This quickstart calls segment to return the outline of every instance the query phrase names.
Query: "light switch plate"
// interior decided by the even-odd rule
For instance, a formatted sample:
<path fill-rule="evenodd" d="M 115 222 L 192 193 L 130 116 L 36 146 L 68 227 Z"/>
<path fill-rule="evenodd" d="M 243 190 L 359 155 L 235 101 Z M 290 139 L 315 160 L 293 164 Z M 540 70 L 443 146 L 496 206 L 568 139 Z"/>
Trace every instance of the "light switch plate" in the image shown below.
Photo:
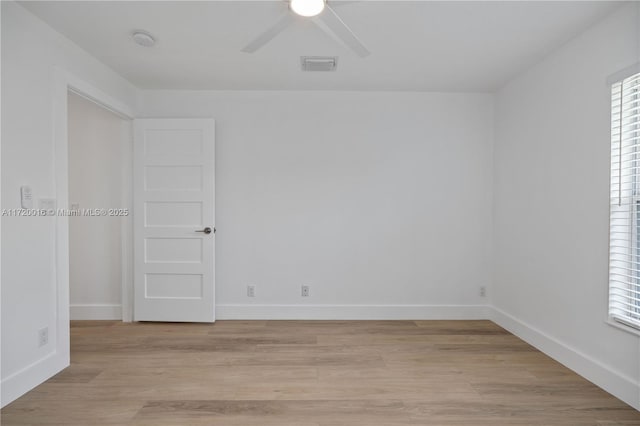
<path fill-rule="evenodd" d="M 56 199 L 48 198 L 42 198 L 38 200 L 39 202 L 39 208 L 40 210 L 55 211 L 56 207 Z"/>
<path fill-rule="evenodd" d="M 25 185 L 20 188 L 21 198 L 21 207 L 24 209 L 32 209 L 33 207 L 33 196 L 32 189 L 29 185 Z"/>

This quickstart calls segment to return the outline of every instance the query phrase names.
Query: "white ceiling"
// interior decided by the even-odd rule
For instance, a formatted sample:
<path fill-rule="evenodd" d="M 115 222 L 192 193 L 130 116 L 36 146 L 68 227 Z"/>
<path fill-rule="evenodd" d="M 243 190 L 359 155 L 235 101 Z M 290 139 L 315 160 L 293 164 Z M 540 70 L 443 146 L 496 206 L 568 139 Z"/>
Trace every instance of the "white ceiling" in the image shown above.
<path fill-rule="evenodd" d="M 140 88 L 152 89 L 285 90 L 405 90 L 428 91 L 491 91 L 612 11 L 619 3 L 610 2 L 518 1 L 508 2 L 365 1 L 340 3 L 329 0 L 338 13 L 372 52 L 368 58 L 360 58 L 328 36 L 312 23 L 302 18 L 253 55 L 239 50 L 288 10 L 285 1 L 205 1 L 79 2 L 61 1 L 21 2 L 25 7 Z M 300 55 L 339 55 L 338 71 L 325 73 L 304 73 L 300 71 Z M 152 48 L 142 48 L 131 41 L 130 34 L 133 29 L 144 29 L 153 34 L 159 42 Z"/>

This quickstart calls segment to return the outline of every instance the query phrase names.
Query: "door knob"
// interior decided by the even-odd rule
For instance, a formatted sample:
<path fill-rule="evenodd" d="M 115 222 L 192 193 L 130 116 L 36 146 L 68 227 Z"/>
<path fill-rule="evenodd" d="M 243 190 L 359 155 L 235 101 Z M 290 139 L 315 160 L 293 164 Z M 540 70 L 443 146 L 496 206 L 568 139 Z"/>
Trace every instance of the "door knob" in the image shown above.
<path fill-rule="evenodd" d="M 206 234 L 210 234 L 212 231 L 213 230 L 209 227 L 206 227 L 202 230 L 198 230 L 194 232 L 201 232 Z"/>

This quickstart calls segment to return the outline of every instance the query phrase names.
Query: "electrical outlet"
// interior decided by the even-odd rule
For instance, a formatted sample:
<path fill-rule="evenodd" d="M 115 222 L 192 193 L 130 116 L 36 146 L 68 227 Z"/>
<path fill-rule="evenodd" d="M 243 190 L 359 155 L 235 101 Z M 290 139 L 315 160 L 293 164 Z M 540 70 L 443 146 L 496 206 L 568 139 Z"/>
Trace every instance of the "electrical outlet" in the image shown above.
<path fill-rule="evenodd" d="M 482 297 L 486 297 L 486 287 L 482 286 L 483 287 L 480 287 L 479 291 L 479 295 Z"/>
<path fill-rule="evenodd" d="M 250 285 L 248 286 L 247 287 L 247 296 L 250 297 L 255 297 L 255 287 L 254 285 Z"/>
<path fill-rule="evenodd" d="M 41 347 L 47 345 L 49 336 L 48 333 L 48 327 L 46 327 L 39 330 L 38 331 L 38 346 Z"/>
<path fill-rule="evenodd" d="M 303 285 L 301 288 L 301 296 L 304 297 L 309 297 L 310 293 L 310 287 L 306 285 Z"/>

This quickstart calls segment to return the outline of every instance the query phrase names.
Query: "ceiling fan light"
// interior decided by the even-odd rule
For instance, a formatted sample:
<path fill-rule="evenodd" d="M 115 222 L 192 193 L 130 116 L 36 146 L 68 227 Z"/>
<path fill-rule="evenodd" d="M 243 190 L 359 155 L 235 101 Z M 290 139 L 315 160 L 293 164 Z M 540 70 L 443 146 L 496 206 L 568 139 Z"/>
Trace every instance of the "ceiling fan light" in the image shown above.
<path fill-rule="evenodd" d="M 290 4 L 291 10 L 297 14 L 304 17 L 311 17 L 315 16 L 319 14 L 324 10 L 325 4 L 325 0 L 290 0 Z"/>

